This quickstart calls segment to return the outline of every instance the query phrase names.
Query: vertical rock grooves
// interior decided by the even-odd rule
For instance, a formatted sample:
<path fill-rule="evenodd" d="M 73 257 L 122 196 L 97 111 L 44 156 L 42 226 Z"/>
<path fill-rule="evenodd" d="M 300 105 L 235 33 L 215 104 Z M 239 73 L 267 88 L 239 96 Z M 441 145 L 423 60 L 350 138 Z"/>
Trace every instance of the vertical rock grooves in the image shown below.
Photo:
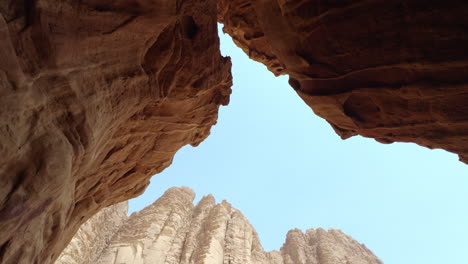
<path fill-rule="evenodd" d="M 301 263 L 320 264 L 378 264 L 382 263 L 371 251 L 338 230 L 309 229 L 304 233 L 296 228 L 288 232 L 286 241 L 280 251 L 264 252 L 255 230 L 241 213 L 225 201 L 217 205 L 212 195 L 203 197 L 197 205 L 193 206 L 194 192 L 187 187 L 169 189 L 166 193 L 153 204 L 140 211 L 131 215 L 116 233 L 102 253 L 98 253 L 98 261 L 81 261 L 81 256 L 76 256 L 78 260 L 66 262 L 59 260 L 54 264 L 136 264 L 149 263 L 172 264 L 207 263 L 244 264 L 252 263 L 265 264 L 297 264 Z M 93 219 L 93 224 L 97 226 L 102 225 Z M 78 239 L 90 239 L 79 235 Z M 94 236 L 100 236 L 100 233 L 93 233 Z M 69 245 L 65 251 L 69 252 Z"/>
<path fill-rule="evenodd" d="M 6 0 L 0 2 L 0 154 L 0 263 L 44 264 L 53 262 L 82 223 L 102 208 L 139 195 L 149 183 L 150 176 L 161 171 L 169 165 L 175 152 L 186 144 L 197 145 L 208 136 L 211 126 L 216 123 L 218 107 L 228 104 L 231 84 L 230 59 L 220 56 L 216 20 L 216 3 L 212 0 L 148 1 L 112 0 L 40 0 L 26 1 Z"/>
<path fill-rule="evenodd" d="M 125 222 L 127 220 L 128 206 L 128 202 L 123 202 L 103 209 L 83 224 L 65 249 L 60 255 L 56 262 L 65 264 L 96 263 L 97 259 L 110 242 L 114 235 Z"/>
<path fill-rule="evenodd" d="M 219 0 L 218 5 L 219 11 L 218 20 L 225 25 L 223 31 L 232 36 L 236 44 L 254 59 L 265 64 L 274 74 L 285 73 L 289 75 L 291 85 L 316 114 L 326 119 L 343 139 L 356 135 L 374 138 L 381 143 L 404 142 L 413 142 L 429 148 L 440 148 L 459 154 L 460 160 L 468 164 L 468 54 L 466 50 L 468 43 L 468 5 L 466 1 L 458 0 L 441 1 L 409 0 L 390 1 L 382 0 L 339 1 L 328 0 Z"/>

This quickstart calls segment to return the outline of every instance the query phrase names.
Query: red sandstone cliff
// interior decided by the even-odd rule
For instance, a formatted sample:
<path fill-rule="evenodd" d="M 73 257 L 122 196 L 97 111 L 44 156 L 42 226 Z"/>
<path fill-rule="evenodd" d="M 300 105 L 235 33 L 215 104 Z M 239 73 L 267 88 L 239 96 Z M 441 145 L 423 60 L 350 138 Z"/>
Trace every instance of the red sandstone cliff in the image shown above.
<path fill-rule="evenodd" d="M 149 183 L 150 176 L 161 171 L 171 163 L 174 153 L 182 146 L 188 144 L 197 145 L 208 136 L 211 126 L 216 123 L 218 107 L 228 103 L 231 83 L 230 60 L 220 56 L 216 22 L 216 4 L 212 0 L 155 1 L 76 1 L 42 0 L 30 1 L 2 0 L 0 6 L 0 157 L 0 263 L 47 264 L 57 257 L 81 224 L 101 208 L 139 195 Z"/>
<path fill-rule="evenodd" d="M 460 160 L 468 164 L 468 51 L 468 2 L 461 0 L 438 1 L 416 0 L 362 0 L 358 1 L 340 0 L 219 0 L 218 5 L 218 20 L 224 23 L 224 31 L 232 36 L 236 44 L 240 47 L 253 59 L 263 63 L 275 74 L 289 74 L 291 85 L 316 114 L 326 119 L 343 139 L 356 135 L 374 138 L 381 143 L 404 142 L 413 142 L 429 148 L 440 148 L 459 154 Z"/>

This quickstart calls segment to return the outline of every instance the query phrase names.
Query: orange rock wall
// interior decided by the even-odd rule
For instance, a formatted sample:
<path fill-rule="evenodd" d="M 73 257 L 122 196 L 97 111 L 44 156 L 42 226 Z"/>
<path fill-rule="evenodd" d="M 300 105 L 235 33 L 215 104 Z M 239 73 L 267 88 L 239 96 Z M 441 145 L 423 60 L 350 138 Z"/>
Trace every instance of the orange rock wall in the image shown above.
<path fill-rule="evenodd" d="M 386 0 L 337 1 L 333 0 L 219 0 L 218 5 L 220 11 L 218 19 L 224 24 L 224 31 L 232 36 L 236 43 L 253 59 L 264 63 L 274 74 L 289 73 L 291 85 L 316 114 L 326 119 L 342 138 L 358 135 L 374 138 L 381 143 L 404 142 L 413 142 L 429 148 L 440 148 L 459 154 L 461 161 L 468 163 L 468 51 L 468 5 L 466 1 Z M 271 65 L 282 65 L 278 69 Z"/>
<path fill-rule="evenodd" d="M 56 259 L 81 224 L 103 207 L 123 201 L 141 194 L 149 182 L 150 177 L 170 165 L 174 154 L 179 148 L 187 144 L 197 145 L 208 136 L 211 126 L 216 123 L 218 107 L 228 104 L 231 84 L 230 59 L 220 56 L 216 20 L 216 3 L 211 0 L 192 0 L 178 1 L 42 0 L 28 1 L 2 0 L 0 6 L 0 157 L 0 263 L 47 264 Z"/>

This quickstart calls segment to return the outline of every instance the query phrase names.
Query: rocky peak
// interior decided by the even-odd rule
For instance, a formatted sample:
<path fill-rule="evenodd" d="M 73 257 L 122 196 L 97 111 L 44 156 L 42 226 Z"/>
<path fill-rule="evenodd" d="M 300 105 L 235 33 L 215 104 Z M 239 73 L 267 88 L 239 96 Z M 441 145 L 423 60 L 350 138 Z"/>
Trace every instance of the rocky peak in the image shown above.
<path fill-rule="evenodd" d="M 265 252 L 254 228 L 239 210 L 235 209 L 226 201 L 216 204 L 214 197 L 210 195 L 203 197 L 196 206 L 192 203 L 196 195 L 191 189 L 184 187 L 168 189 L 164 195 L 151 205 L 138 212 L 134 213 L 127 219 L 119 214 L 113 216 L 124 220 L 119 229 L 113 229 L 115 235 L 106 244 L 106 248 L 100 248 L 100 252 L 88 246 L 87 240 L 98 241 L 101 235 L 98 227 L 103 225 L 102 221 L 113 221 L 100 215 L 106 212 L 99 213 L 84 225 L 63 253 L 67 258 L 61 257 L 55 264 L 141 264 L 145 263 L 178 264 L 203 263 L 243 264 L 247 263 L 270 264 L 376 264 L 382 263 L 369 249 L 338 230 L 309 229 L 304 234 L 300 229 L 295 229 L 288 232 L 285 243 L 279 251 Z M 87 232 L 88 236 L 79 235 L 86 229 L 98 230 L 98 232 Z M 84 258 L 69 252 L 83 254 L 90 257 Z M 76 248 L 81 244 L 84 248 Z"/>

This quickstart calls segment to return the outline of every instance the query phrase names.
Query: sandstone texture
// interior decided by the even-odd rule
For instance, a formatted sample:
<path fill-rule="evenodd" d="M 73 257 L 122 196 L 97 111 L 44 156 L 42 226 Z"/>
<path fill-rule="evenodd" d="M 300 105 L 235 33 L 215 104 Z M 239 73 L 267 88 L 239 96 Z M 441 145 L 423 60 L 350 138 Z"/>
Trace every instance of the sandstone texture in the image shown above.
<path fill-rule="evenodd" d="M 235 43 L 253 59 L 263 63 L 275 74 L 289 74 L 291 85 L 316 114 L 326 119 L 343 139 L 356 135 L 374 138 L 381 143 L 404 142 L 413 142 L 429 148 L 440 148 L 459 154 L 460 160 L 468 164 L 468 51 L 468 3 L 463 0 L 433 1 L 421 0 L 339 0 L 219 0 L 218 5 L 218 20 L 225 25 L 223 31 L 231 35 Z"/>
<path fill-rule="evenodd" d="M 123 202 L 103 209 L 84 223 L 80 228 L 68 245 L 59 257 L 55 263 L 58 264 L 67 264 L 96 263 L 96 260 L 115 234 L 128 218 L 128 202 Z"/>
<path fill-rule="evenodd" d="M 161 171 L 171 163 L 174 153 L 185 144 L 197 145 L 208 136 L 211 126 L 216 123 L 219 105 L 228 104 L 231 84 L 230 60 L 220 55 L 216 19 L 216 3 L 212 0 L 185 0 L 181 1 L 145 0 L 138 1 L 128 0 L 36 0 L 32 1 L 2 0 L 0 6 L 0 157 L 0 263 L 17 264 L 43 264 L 52 263 L 68 243 L 81 224 L 102 208 L 134 197 L 143 192 L 151 176 Z"/>
<path fill-rule="evenodd" d="M 186 144 L 197 145 L 208 136 L 211 126 L 216 123 L 218 107 L 228 104 L 231 84 L 230 59 L 220 56 L 216 22 L 224 22 L 224 29 L 251 58 L 264 64 L 276 75 L 289 74 L 291 85 L 316 114 L 326 119 L 342 138 L 358 135 L 374 138 L 382 143 L 413 142 L 431 148 L 441 148 L 458 154 L 463 162 L 468 162 L 468 51 L 468 3 L 464 0 L 354 0 L 173 0 L 0 0 L 0 174 L 0 263 L 48 264 L 53 262 L 83 223 L 101 209 L 136 196 L 145 189 L 151 176 L 169 166 L 176 151 Z"/>
<path fill-rule="evenodd" d="M 286 241 L 280 251 L 264 252 L 255 230 L 241 212 L 234 208 L 226 201 L 216 204 L 215 199 L 210 195 L 203 197 L 197 205 L 193 205 L 195 194 L 187 187 L 169 189 L 166 193 L 153 204 L 138 212 L 131 215 L 116 233 L 102 253 L 91 252 L 99 258 L 91 262 L 78 260 L 67 262 L 58 261 L 54 264 L 142 264 L 146 263 L 159 264 L 205 263 L 244 264 L 254 263 L 263 264 L 383 264 L 369 249 L 338 230 L 309 229 L 304 233 L 297 229 L 288 232 Z M 78 240 L 97 240 L 93 236 L 99 236 L 99 232 L 92 232 L 89 237 L 79 236 Z M 103 226 L 93 218 L 85 224 Z M 80 245 L 87 245 L 85 241 Z M 70 244 L 65 251 L 69 251 Z M 90 249 L 84 248 L 84 252 Z"/>

